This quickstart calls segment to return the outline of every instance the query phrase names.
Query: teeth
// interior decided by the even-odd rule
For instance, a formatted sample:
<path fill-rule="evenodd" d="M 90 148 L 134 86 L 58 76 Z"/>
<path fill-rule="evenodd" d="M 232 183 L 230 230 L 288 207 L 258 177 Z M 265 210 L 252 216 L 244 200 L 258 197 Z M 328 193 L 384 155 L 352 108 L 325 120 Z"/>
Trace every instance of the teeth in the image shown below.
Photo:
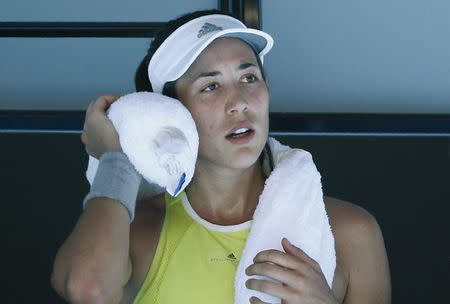
<path fill-rule="evenodd" d="M 232 133 L 233 134 L 241 134 L 246 132 L 250 130 L 247 128 L 241 128 L 237 130 Z"/>

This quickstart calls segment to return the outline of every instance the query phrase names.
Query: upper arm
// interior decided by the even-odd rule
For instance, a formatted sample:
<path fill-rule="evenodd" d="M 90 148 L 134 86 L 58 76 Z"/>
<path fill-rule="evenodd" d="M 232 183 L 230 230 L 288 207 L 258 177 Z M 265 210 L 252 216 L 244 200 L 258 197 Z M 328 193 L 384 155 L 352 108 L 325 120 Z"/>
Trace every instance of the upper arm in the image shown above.
<path fill-rule="evenodd" d="M 349 281 L 346 298 L 344 303 L 348 304 L 353 303 L 390 303 L 390 278 L 389 267 L 384 242 L 380 228 L 375 219 L 371 215 L 366 215 L 356 220 L 355 229 L 352 233 L 353 239 L 349 242 L 351 262 L 349 265 Z"/>
<path fill-rule="evenodd" d="M 345 304 L 364 303 L 384 304 L 390 303 L 391 292 L 391 288 L 389 266 L 383 238 L 381 230 L 375 218 L 365 210 L 352 204 L 340 201 L 335 201 L 332 213 L 334 216 L 330 218 L 335 233 L 337 253 L 343 261 L 348 274 L 348 280 L 347 289 L 344 301 Z"/>

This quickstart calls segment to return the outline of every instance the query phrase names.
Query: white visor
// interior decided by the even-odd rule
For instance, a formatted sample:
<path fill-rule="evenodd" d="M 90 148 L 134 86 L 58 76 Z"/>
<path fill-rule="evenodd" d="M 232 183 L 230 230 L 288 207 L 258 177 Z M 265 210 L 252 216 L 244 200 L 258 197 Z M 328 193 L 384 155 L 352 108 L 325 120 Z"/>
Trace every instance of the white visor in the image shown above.
<path fill-rule="evenodd" d="M 263 56 L 269 52 L 273 45 L 273 40 L 270 35 L 262 31 L 247 28 L 242 22 L 230 16 L 217 14 L 203 16 L 192 20 L 184 24 L 171 34 L 161 45 L 153 55 L 148 67 L 148 74 L 154 93 L 162 93 L 165 83 L 176 80 L 183 75 L 198 56 L 214 39 L 221 37 L 232 37 L 241 39 L 247 42 L 257 53 L 263 63 Z"/>

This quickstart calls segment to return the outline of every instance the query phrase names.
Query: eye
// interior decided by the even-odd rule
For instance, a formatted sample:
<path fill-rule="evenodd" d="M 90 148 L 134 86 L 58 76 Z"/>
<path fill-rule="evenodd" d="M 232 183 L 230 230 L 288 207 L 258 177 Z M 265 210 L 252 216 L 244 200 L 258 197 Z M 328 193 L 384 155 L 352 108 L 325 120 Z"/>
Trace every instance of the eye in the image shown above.
<path fill-rule="evenodd" d="M 250 83 L 255 83 L 253 82 L 257 81 L 258 78 L 253 74 L 248 74 L 250 75 L 245 75 L 243 78 L 243 82 Z"/>
<path fill-rule="evenodd" d="M 218 84 L 217 83 L 213 83 L 211 84 L 210 84 L 205 87 L 200 91 L 204 92 L 210 92 L 218 88 Z"/>

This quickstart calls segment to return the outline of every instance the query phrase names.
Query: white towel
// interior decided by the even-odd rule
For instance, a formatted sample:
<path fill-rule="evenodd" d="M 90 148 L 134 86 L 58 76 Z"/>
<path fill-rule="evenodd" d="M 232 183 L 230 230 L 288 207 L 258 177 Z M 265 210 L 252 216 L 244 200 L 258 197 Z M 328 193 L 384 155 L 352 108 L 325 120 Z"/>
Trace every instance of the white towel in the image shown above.
<path fill-rule="evenodd" d="M 181 192 L 190 182 L 194 173 L 198 147 L 198 135 L 194 121 L 189 111 L 177 100 L 160 94 L 147 92 L 138 92 L 123 96 L 113 103 L 108 110 L 107 115 L 112 122 L 118 134 L 122 149 L 136 169 L 144 178 L 139 190 L 138 199 L 160 193 L 165 190 L 174 196 Z M 90 155 L 86 176 L 91 186 L 98 167 L 98 160 Z"/>
<path fill-rule="evenodd" d="M 252 277 L 245 275 L 245 269 L 253 263 L 253 259 L 258 252 L 269 249 L 276 249 L 282 251 L 281 239 L 285 237 L 294 245 L 300 248 L 319 264 L 331 289 L 336 263 L 334 239 L 324 205 L 321 181 L 321 177 L 312 159 L 311 154 L 306 151 L 298 149 L 292 149 L 279 143 L 274 138 L 269 138 L 269 144 L 271 148 L 275 167 L 265 182 L 265 186 L 254 214 L 250 233 L 246 242 L 236 274 L 235 281 L 235 304 L 249 303 L 250 296 L 255 296 L 268 303 L 281 303 L 280 298 L 246 288 L 245 281 Z M 251 276 L 258 279 L 269 279 L 261 276 Z"/>

